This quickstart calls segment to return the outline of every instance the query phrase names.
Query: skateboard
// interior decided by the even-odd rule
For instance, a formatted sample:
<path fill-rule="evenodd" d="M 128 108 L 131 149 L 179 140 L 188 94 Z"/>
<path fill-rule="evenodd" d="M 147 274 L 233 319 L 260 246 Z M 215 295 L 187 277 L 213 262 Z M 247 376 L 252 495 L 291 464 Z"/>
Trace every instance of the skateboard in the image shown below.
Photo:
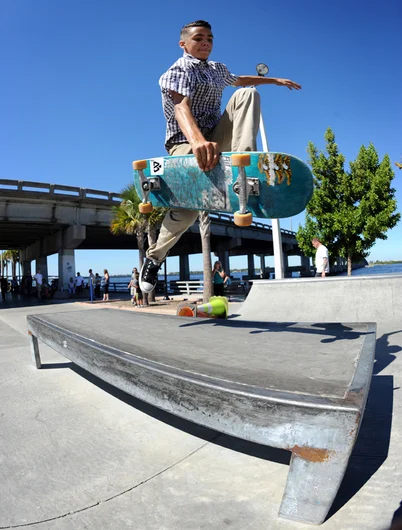
<path fill-rule="evenodd" d="M 169 156 L 133 162 L 135 188 L 142 201 L 139 206 L 140 213 L 151 213 L 153 206 L 178 209 L 203 210 L 211 212 L 224 212 L 234 214 L 234 223 L 239 226 L 249 226 L 252 222 L 253 216 L 257 218 L 284 218 L 293 216 L 304 210 L 313 193 L 313 179 L 311 171 L 304 162 L 289 154 L 266 152 L 257 152 L 235 153 L 223 152 L 215 169 L 207 172 L 200 170 L 194 155 Z"/>

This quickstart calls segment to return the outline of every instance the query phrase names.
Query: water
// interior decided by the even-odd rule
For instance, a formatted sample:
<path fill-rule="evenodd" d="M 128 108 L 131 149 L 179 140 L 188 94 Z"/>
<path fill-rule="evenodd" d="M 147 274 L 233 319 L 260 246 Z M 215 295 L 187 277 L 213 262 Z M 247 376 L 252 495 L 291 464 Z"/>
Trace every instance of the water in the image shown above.
<path fill-rule="evenodd" d="M 395 274 L 402 274 L 402 263 L 394 263 L 396 264 L 377 265 L 360 268 L 352 271 L 352 276 L 363 276 Z M 132 276 L 120 277 L 115 277 L 111 276 L 111 282 L 129 282 Z M 242 279 L 243 276 L 247 276 L 247 271 L 237 271 L 231 273 L 231 276 L 236 279 Z M 203 274 L 190 274 L 190 280 L 203 280 Z M 180 280 L 179 275 L 168 274 L 167 277 L 168 281 Z M 164 280 L 164 275 L 159 275 L 158 279 L 162 281 Z M 346 276 L 347 272 L 337 275 L 340 276 Z M 256 272 L 257 276 L 259 272 L 257 268 Z M 296 278 L 299 273 L 295 273 Z"/>
<path fill-rule="evenodd" d="M 363 267 L 352 271 L 352 276 L 365 276 L 395 274 L 402 274 L 402 263 L 393 263 L 395 264 L 376 265 Z M 111 282 L 120 283 L 126 283 L 128 284 L 131 279 L 131 275 L 122 277 L 111 276 Z M 236 279 L 241 279 L 247 275 L 247 271 L 237 271 L 235 272 L 231 272 L 231 276 Z M 203 274 L 190 274 L 190 280 L 203 280 Z M 168 281 L 180 280 L 179 275 L 169 274 L 167 276 Z M 158 280 L 164 281 L 164 276 L 159 274 Z M 337 276 L 346 276 L 347 272 L 341 273 Z M 298 274 L 297 272 L 292 275 L 298 278 Z M 256 275 L 259 275 L 259 269 L 256 269 Z M 88 282 L 88 277 L 84 277 L 85 281 Z M 49 282 L 53 277 L 54 276 L 49 276 Z M 12 280 L 10 276 L 8 280 Z"/>
<path fill-rule="evenodd" d="M 398 274 L 402 274 L 402 263 L 393 263 L 395 264 L 375 265 L 371 266 L 367 266 L 363 268 L 357 269 L 352 271 L 352 276 L 363 276 L 361 275 L 368 276 L 377 275 Z M 346 272 L 339 275 L 344 276 L 348 274 Z"/>

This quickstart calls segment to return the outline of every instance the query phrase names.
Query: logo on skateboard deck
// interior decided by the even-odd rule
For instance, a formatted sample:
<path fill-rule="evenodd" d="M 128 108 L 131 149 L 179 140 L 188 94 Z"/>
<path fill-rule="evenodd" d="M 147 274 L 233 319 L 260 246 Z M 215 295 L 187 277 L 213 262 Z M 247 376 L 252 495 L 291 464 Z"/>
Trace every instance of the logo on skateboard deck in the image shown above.
<path fill-rule="evenodd" d="M 290 165 L 290 156 L 279 154 L 274 155 L 263 153 L 259 155 L 258 164 L 258 168 L 261 173 L 265 174 L 266 178 L 267 184 L 273 186 L 277 184 L 281 184 L 286 177 L 287 183 L 289 186 L 291 182 L 292 172 Z"/>
<path fill-rule="evenodd" d="M 164 171 L 164 159 L 165 158 L 161 157 L 159 158 L 151 159 L 150 162 L 150 172 L 152 176 L 157 175 L 163 175 Z"/>

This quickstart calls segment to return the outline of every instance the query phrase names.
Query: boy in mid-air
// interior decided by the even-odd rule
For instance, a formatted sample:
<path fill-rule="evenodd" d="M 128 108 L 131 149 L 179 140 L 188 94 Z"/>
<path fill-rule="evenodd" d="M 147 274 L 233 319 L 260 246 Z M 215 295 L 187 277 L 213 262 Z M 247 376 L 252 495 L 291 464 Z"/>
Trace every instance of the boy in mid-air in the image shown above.
<path fill-rule="evenodd" d="M 260 99 L 257 90 L 244 89 L 236 90 L 228 103 L 225 112 L 221 116 L 221 102 L 223 89 L 227 86 L 240 87 L 249 87 L 266 84 L 272 84 L 298 90 L 302 87 L 295 82 L 285 79 L 256 76 L 238 76 L 231 74 L 224 64 L 208 60 L 213 48 L 213 38 L 210 23 L 200 20 L 186 25 L 182 28 L 179 44 L 183 51 L 183 57 L 176 61 L 160 79 L 164 114 L 167 122 L 165 145 L 169 155 L 183 155 L 194 153 L 201 171 L 209 171 L 217 165 L 221 151 L 256 151 L 256 139 L 258 131 L 260 115 Z M 158 272 L 169 251 L 184 233 L 195 221 L 198 215 L 198 211 L 175 209 L 169 211 L 165 216 L 157 242 L 148 249 L 145 261 L 140 273 L 140 285 L 143 292 L 149 293 L 156 287 Z"/>

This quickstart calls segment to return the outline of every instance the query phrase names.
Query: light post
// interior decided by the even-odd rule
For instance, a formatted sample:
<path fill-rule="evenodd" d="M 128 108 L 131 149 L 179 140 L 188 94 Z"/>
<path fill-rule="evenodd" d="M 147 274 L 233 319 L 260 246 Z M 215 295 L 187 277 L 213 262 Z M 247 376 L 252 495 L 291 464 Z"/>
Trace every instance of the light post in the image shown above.
<path fill-rule="evenodd" d="M 164 265 L 164 295 L 163 300 L 168 300 L 170 299 L 168 295 L 168 291 L 167 274 L 167 269 L 166 260 L 165 258 Z"/>
<path fill-rule="evenodd" d="M 272 229 L 273 243 L 274 257 L 275 279 L 284 279 L 284 266 L 281 235 L 279 219 L 272 219 Z M 261 110 L 260 113 L 260 131 L 262 143 L 263 152 L 269 152 L 268 144 Z M 267 65 L 263 63 L 260 63 L 256 65 L 257 75 L 264 77 L 268 73 L 269 69 Z"/>

